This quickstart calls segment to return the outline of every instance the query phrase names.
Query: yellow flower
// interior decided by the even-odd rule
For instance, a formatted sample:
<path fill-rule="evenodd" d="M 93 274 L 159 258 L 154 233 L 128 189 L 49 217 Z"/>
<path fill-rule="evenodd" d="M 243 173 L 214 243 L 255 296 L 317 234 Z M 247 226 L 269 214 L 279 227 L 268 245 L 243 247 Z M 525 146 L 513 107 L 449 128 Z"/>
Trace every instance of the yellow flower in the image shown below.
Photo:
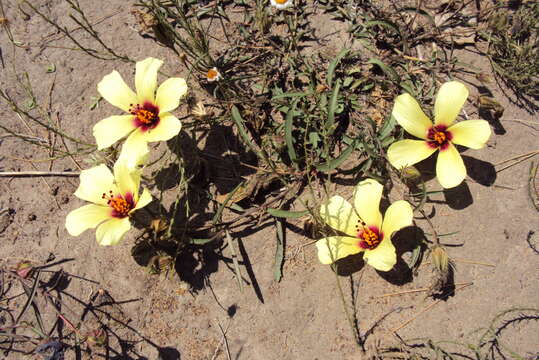
<path fill-rule="evenodd" d="M 490 136 L 491 132 L 488 122 L 484 120 L 470 120 L 458 122 L 453 124 L 468 96 L 468 91 L 465 85 L 456 81 L 443 83 L 436 97 L 434 112 L 434 125 L 424 113 L 415 99 L 408 94 L 403 94 L 397 97 L 392 114 L 399 124 L 409 133 L 424 140 L 402 140 L 394 143 L 389 147 L 387 155 L 390 163 L 395 167 L 400 169 L 417 163 L 427 158 L 437 150 L 440 150 L 436 166 L 437 179 L 444 188 L 451 188 L 459 185 L 465 179 L 466 171 L 463 161 L 454 144 L 461 145 L 474 149 L 479 149 L 484 147 Z"/>
<path fill-rule="evenodd" d="M 412 224 L 413 212 L 409 203 L 402 200 L 395 202 L 387 209 L 384 220 L 379 210 L 379 205 L 382 194 L 383 186 L 374 179 L 366 179 L 358 184 L 354 190 L 353 199 L 354 204 L 352 205 L 340 196 L 334 196 L 320 208 L 320 216 L 332 228 L 344 234 L 343 236 L 331 236 L 317 241 L 316 245 L 320 262 L 324 264 L 330 264 L 337 260 L 357 253 L 364 252 L 363 258 L 370 265 L 380 271 L 390 271 L 396 263 L 396 251 L 391 239 L 394 232 Z"/>
<path fill-rule="evenodd" d="M 148 152 L 147 142 L 165 141 L 177 135 L 181 129 L 181 122 L 169 112 L 179 107 L 180 98 L 187 93 L 187 86 L 185 80 L 181 78 L 170 78 L 163 82 L 156 91 L 157 83 L 157 73 L 164 61 L 153 58 L 149 58 L 136 63 L 135 83 L 136 93 L 127 86 L 118 72 L 114 71 L 104 77 L 98 85 L 98 91 L 105 100 L 129 114 L 123 115 L 116 115 L 103 119 L 94 126 L 93 133 L 97 141 L 98 149 L 102 149 L 110 146 L 122 138 L 128 136 L 123 147 L 123 153 L 126 158 L 135 161 Z"/>
<path fill-rule="evenodd" d="M 293 0 L 270 0 L 271 5 L 275 7 L 280 10 L 283 9 L 284 9 L 293 5 Z"/>
<path fill-rule="evenodd" d="M 74 195 L 92 203 L 71 211 L 66 218 L 66 228 L 71 236 L 77 236 L 88 229 L 97 227 L 96 236 L 99 245 L 116 245 L 131 227 L 129 216 L 135 211 L 147 205 L 153 199 L 150 193 L 146 188 L 139 198 L 139 188 L 141 172 L 137 170 L 131 170 L 125 161 L 116 161 L 114 168 L 114 176 L 105 164 L 81 171 L 80 184 Z"/>

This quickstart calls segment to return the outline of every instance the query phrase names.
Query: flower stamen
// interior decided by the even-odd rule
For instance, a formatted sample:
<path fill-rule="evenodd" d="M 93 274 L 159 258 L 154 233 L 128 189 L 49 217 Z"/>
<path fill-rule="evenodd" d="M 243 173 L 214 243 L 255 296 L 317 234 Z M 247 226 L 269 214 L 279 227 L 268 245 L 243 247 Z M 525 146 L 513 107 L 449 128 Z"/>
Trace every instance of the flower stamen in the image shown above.
<path fill-rule="evenodd" d="M 383 234 L 379 232 L 378 228 L 373 226 L 368 228 L 365 223 L 361 220 L 357 222 L 360 224 L 355 226 L 357 233 L 357 237 L 362 240 L 359 242 L 359 246 L 363 249 L 373 250 L 380 244 L 383 238 Z"/>
<path fill-rule="evenodd" d="M 446 125 L 437 125 L 430 128 L 427 133 L 427 143 L 433 148 L 439 148 L 440 150 L 444 150 L 448 147 L 450 142 L 452 138 L 452 134 L 448 131 Z"/>
<path fill-rule="evenodd" d="M 101 194 L 103 199 L 108 199 L 107 204 L 113 209 L 112 216 L 119 218 L 124 218 L 128 216 L 130 211 L 134 208 L 135 205 L 133 199 L 132 195 L 128 192 L 124 197 L 121 195 L 114 196 L 113 192 L 114 191 L 110 190 L 108 195 L 105 193 Z"/>
<path fill-rule="evenodd" d="M 155 128 L 159 122 L 159 112 L 158 108 L 154 105 L 150 103 L 144 103 L 142 106 L 138 104 L 130 104 L 129 114 L 130 113 L 135 116 L 135 123 L 137 127 L 141 127 L 145 130 Z"/>

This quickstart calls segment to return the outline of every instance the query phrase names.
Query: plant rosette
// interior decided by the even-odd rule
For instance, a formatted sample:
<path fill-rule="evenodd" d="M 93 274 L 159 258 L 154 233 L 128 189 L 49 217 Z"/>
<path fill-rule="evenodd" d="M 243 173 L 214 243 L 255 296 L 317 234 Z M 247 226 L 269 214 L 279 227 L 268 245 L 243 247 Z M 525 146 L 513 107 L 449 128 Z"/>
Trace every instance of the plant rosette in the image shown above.
<path fill-rule="evenodd" d="M 383 217 L 379 209 L 380 200 L 382 196 L 383 186 L 374 179 L 366 179 L 357 185 L 353 194 L 353 205 L 338 195 L 332 197 L 320 207 L 320 216 L 327 225 L 344 235 L 330 236 L 316 241 L 319 261 L 324 264 L 330 264 L 338 260 L 354 254 L 363 253 L 363 258 L 366 262 L 377 270 L 386 272 L 392 269 L 397 262 L 396 251 L 391 239 L 392 235 L 397 231 L 405 227 L 412 225 L 413 211 L 409 203 L 403 200 L 397 201 L 390 205 Z"/>
<path fill-rule="evenodd" d="M 454 144 L 461 145 L 473 149 L 480 149 L 484 147 L 491 134 L 490 126 L 486 120 L 468 120 L 454 123 L 468 96 L 469 92 L 465 85 L 456 81 L 443 83 L 435 99 L 434 114 L 434 123 L 425 115 L 417 101 L 409 94 L 399 95 L 396 99 L 392 114 L 398 123 L 408 133 L 423 140 L 404 139 L 391 144 L 387 152 L 387 157 L 392 166 L 401 169 L 415 164 L 427 158 L 439 149 L 436 165 L 436 175 L 441 185 L 445 188 L 452 188 L 460 185 L 466 176 L 466 170 L 463 160 Z"/>

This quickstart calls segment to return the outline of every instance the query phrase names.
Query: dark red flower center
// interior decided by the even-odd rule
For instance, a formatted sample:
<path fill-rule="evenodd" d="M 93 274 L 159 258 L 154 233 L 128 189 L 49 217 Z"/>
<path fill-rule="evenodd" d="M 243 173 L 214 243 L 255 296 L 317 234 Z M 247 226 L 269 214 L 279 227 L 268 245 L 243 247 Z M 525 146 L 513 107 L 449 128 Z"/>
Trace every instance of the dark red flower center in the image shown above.
<path fill-rule="evenodd" d="M 448 146 L 453 137 L 451 133 L 447 130 L 447 126 L 443 125 L 435 125 L 428 130 L 427 135 L 427 142 L 431 148 L 438 148 L 441 150 L 445 150 Z"/>
<path fill-rule="evenodd" d="M 383 233 L 375 226 L 369 226 L 367 227 L 365 223 L 360 220 L 358 225 L 356 225 L 357 236 L 360 240 L 359 245 L 362 249 L 371 250 L 375 249 L 383 240 Z"/>
<path fill-rule="evenodd" d="M 105 193 L 101 194 L 103 199 L 108 199 L 107 203 L 112 209 L 112 216 L 118 218 L 123 218 L 127 217 L 129 213 L 135 206 L 133 195 L 130 193 L 126 193 L 125 196 L 119 195 L 114 196 L 114 195 L 111 189 L 108 195 Z"/>
<path fill-rule="evenodd" d="M 135 126 L 140 128 L 144 131 L 155 128 L 159 122 L 159 111 L 158 107 L 146 101 L 143 105 L 135 104 L 136 105 L 130 104 L 129 114 L 130 113 L 135 116 Z"/>

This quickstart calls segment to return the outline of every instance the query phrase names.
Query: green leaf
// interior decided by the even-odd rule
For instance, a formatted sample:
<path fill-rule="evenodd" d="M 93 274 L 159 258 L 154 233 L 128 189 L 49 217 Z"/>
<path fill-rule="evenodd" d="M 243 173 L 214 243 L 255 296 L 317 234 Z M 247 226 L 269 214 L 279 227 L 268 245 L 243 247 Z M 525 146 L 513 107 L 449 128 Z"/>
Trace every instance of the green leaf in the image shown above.
<path fill-rule="evenodd" d="M 404 81 L 399 84 L 402 89 L 403 89 L 410 94 L 415 97 L 415 93 L 411 85 L 412 82 L 410 81 Z"/>
<path fill-rule="evenodd" d="M 338 96 L 340 88 L 340 79 L 338 79 L 333 90 L 328 108 L 328 117 L 326 127 L 330 133 L 332 133 L 335 119 L 335 113 L 337 108 L 338 100 Z"/>
<path fill-rule="evenodd" d="M 216 238 L 211 238 L 207 239 L 203 238 L 194 238 L 190 239 L 190 243 L 196 245 L 204 245 L 216 240 L 219 237 L 214 237 Z"/>
<path fill-rule="evenodd" d="M 341 155 L 323 164 L 316 166 L 316 170 L 324 172 L 328 172 L 340 166 L 351 154 L 355 148 L 358 141 L 354 141 L 351 145 L 346 148 L 341 154 Z"/>
<path fill-rule="evenodd" d="M 417 244 L 412 251 L 411 257 L 408 263 L 409 268 L 414 269 L 419 262 L 419 261 L 421 258 L 422 257 L 421 244 Z"/>
<path fill-rule="evenodd" d="M 378 138 L 381 140 L 385 139 L 388 135 L 389 136 L 394 129 L 396 125 L 396 119 L 395 119 L 392 114 L 391 117 L 383 123 L 383 125 L 378 134 Z"/>
<path fill-rule="evenodd" d="M 287 98 L 302 97 L 312 95 L 312 93 L 310 92 L 288 92 L 290 93 L 286 93 L 275 95 L 272 98 L 272 100 L 282 99 L 283 98 Z"/>
<path fill-rule="evenodd" d="M 236 106 L 233 106 L 231 112 L 233 121 L 234 121 L 238 129 L 238 131 L 240 135 L 243 139 L 245 143 L 254 153 L 259 154 L 259 153 L 258 149 L 254 146 L 252 141 L 248 135 L 244 126 L 244 122 L 238 109 Z"/>
<path fill-rule="evenodd" d="M 212 220 L 212 223 L 215 224 L 221 217 L 221 215 L 224 209 L 227 205 L 230 200 L 239 189 L 242 188 L 245 183 L 245 181 L 244 181 L 240 183 L 228 194 L 224 201 L 220 204 Z"/>
<path fill-rule="evenodd" d="M 340 52 L 330 63 L 328 67 L 327 76 L 327 86 L 332 87 L 333 78 L 336 67 L 342 58 L 348 54 L 349 50 L 350 49 L 344 49 L 340 51 Z"/>
<path fill-rule="evenodd" d="M 367 28 L 375 26 L 381 26 L 389 29 L 394 31 L 400 35 L 400 31 L 397 26 L 393 23 L 385 20 L 370 20 L 372 21 L 368 21 L 364 24 L 365 28 Z"/>
<path fill-rule="evenodd" d="M 51 63 L 51 64 L 47 66 L 46 71 L 48 73 L 54 73 L 56 71 L 56 67 L 54 63 Z"/>
<path fill-rule="evenodd" d="M 308 214 L 309 214 L 309 210 L 299 211 L 290 211 L 278 209 L 270 208 L 268 208 L 267 211 L 269 214 L 275 217 L 282 218 L 299 218 Z"/>
<path fill-rule="evenodd" d="M 368 63 L 371 64 L 375 65 L 381 68 L 384 73 L 392 80 L 398 83 L 400 82 L 400 77 L 396 71 L 391 67 L 387 65 L 380 60 L 375 58 L 368 59 Z"/>
<path fill-rule="evenodd" d="M 295 163 L 298 161 L 296 152 L 295 152 L 293 140 L 292 135 L 292 131 L 294 115 L 295 103 L 294 103 L 291 108 L 288 112 L 286 116 L 284 127 L 285 133 L 285 140 L 289 156 L 291 161 Z"/>

